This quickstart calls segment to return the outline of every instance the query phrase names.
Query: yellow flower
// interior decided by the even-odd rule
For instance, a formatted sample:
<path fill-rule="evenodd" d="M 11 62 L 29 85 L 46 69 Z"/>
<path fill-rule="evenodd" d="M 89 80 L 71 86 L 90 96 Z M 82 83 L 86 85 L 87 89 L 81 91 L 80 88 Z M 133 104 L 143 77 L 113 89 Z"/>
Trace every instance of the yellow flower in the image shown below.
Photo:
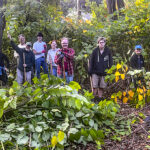
<path fill-rule="evenodd" d="M 115 79 L 116 83 L 119 79 L 119 76 L 116 76 Z"/>

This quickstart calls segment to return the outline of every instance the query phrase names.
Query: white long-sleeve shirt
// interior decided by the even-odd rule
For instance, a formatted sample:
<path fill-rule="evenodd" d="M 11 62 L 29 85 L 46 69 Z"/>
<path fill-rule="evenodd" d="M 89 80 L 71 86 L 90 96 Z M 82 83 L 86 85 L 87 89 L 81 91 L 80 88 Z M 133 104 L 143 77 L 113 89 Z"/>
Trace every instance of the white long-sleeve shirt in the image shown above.
<path fill-rule="evenodd" d="M 59 49 L 60 48 L 56 48 L 55 50 L 52 49 L 48 50 L 47 59 L 47 63 L 50 64 L 52 60 L 52 66 L 57 66 L 54 62 L 55 57 L 56 53 Z M 51 60 L 51 61 L 50 62 L 50 60 Z"/>

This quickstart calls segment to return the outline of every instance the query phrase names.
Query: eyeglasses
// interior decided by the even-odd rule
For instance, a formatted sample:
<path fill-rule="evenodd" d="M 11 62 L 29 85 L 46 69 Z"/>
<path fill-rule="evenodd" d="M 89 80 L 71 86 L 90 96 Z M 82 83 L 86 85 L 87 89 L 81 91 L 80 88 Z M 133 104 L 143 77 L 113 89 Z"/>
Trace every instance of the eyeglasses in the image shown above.
<path fill-rule="evenodd" d="M 104 44 L 106 42 L 99 42 L 100 44 Z"/>
<path fill-rule="evenodd" d="M 138 50 L 142 50 L 139 48 L 135 49 Z"/>

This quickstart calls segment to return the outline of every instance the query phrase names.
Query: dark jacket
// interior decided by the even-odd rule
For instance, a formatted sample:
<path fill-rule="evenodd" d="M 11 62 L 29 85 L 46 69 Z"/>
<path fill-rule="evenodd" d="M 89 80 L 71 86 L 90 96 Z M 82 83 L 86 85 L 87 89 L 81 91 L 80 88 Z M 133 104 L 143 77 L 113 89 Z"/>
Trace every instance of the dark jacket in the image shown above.
<path fill-rule="evenodd" d="M 104 51 L 101 55 L 100 50 L 98 46 L 97 48 L 93 50 L 90 60 L 89 68 L 89 72 L 90 76 L 92 74 L 96 74 L 101 76 L 105 76 L 106 74 L 105 70 L 111 68 L 112 64 L 113 66 L 113 61 L 111 51 L 106 47 L 105 46 Z"/>
<path fill-rule="evenodd" d="M 7 68 L 9 68 L 9 61 L 6 55 L 0 52 L 0 67 L 4 67 L 4 62 L 8 63 L 6 65 Z"/>
<path fill-rule="evenodd" d="M 140 65 L 138 62 L 138 56 L 139 55 L 135 54 L 131 57 L 130 61 L 131 67 L 134 69 L 142 69 L 140 68 L 144 67 L 144 59 L 142 55 L 139 56 L 140 61 Z"/>
<path fill-rule="evenodd" d="M 19 70 L 24 71 L 24 67 L 23 66 L 24 62 L 23 57 L 23 52 L 25 55 L 25 64 L 27 65 L 26 69 L 26 73 L 27 72 L 31 71 L 33 66 L 35 62 L 35 57 L 32 51 L 27 51 L 23 48 L 19 48 L 13 41 L 11 41 L 11 45 L 14 50 L 16 50 L 16 51 L 19 55 L 19 62 L 18 69 L 21 69 Z"/>

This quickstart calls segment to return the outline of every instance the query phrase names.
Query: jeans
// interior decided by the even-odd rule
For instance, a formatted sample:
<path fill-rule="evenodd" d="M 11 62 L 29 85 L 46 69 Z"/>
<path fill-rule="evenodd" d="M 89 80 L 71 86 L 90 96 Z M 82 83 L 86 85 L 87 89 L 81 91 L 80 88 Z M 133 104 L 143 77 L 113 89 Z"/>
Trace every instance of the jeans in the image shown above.
<path fill-rule="evenodd" d="M 40 78 L 41 65 L 45 74 L 48 74 L 48 69 L 46 64 L 45 59 L 44 57 L 41 57 L 35 60 L 35 66 L 36 74 L 37 78 Z"/>
<path fill-rule="evenodd" d="M 67 83 L 68 83 L 72 81 L 73 81 L 73 75 L 68 75 L 68 72 L 65 72 L 65 78 Z M 62 78 L 64 78 L 63 75 L 57 75 L 57 77 Z"/>
<path fill-rule="evenodd" d="M 53 74 L 53 75 L 57 77 L 57 66 L 52 66 Z"/>

